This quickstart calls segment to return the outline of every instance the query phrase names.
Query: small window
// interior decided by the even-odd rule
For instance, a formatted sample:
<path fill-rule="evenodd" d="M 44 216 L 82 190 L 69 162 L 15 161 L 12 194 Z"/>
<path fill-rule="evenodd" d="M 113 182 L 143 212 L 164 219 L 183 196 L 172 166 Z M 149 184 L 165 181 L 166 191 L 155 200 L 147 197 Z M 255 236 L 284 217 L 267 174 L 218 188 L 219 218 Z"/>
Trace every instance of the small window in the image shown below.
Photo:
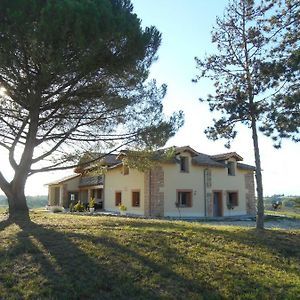
<path fill-rule="evenodd" d="M 227 204 L 229 207 L 233 207 L 238 206 L 238 192 L 227 192 Z"/>
<path fill-rule="evenodd" d="M 129 167 L 127 165 L 123 165 L 123 175 L 128 175 L 129 173 Z"/>
<path fill-rule="evenodd" d="M 227 164 L 228 171 L 228 175 L 233 176 L 235 176 L 235 163 L 233 161 L 229 161 Z"/>
<path fill-rule="evenodd" d="M 122 193 L 120 192 L 115 192 L 115 206 L 118 206 L 122 204 Z"/>
<path fill-rule="evenodd" d="M 132 194 L 132 206 L 135 207 L 139 207 L 140 205 L 140 192 L 138 191 L 133 191 Z"/>
<path fill-rule="evenodd" d="M 180 157 L 180 172 L 189 172 L 189 168 L 187 167 L 189 167 L 188 163 L 189 163 L 188 157 Z"/>
<path fill-rule="evenodd" d="M 192 207 L 192 191 L 177 191 L 177 199 L 176 206 L 179 207 Z"/>

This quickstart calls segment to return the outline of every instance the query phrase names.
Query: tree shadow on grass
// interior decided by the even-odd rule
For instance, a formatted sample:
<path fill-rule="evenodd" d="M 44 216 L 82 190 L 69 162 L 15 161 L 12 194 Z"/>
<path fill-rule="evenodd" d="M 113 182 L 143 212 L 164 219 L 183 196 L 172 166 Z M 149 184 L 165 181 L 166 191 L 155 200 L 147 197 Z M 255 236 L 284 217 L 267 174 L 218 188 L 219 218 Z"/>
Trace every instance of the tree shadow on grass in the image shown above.
<path fill-rule="evenodd" d="M 115 239 L 108 237 L 99 237 L 73 232 L 64 232 L 37 224 L 31 221 L 16 221 L 19 228 L 8 249 L 0 250 L 0 298 L 11 299 L 19 298 L 30 299 L 40 298 L 63 299 L 159 299 L 164 295 L 170 298 L 184 298 L 184 292 L 189 291 L 200 298 L 206 295 L 210 295 L 209 299 L 219 299 L 223 297 L 202 281 L 194 281 L 184 277 L 173 270 L 166 264 L 159 263 L 121 244 Z M 0 229 L 4 230 L 13 223 L 7 220 L 0 222 Z M 147 276 L 158 278 L 158 282 L 147 283 Z M 159 280 L 163 281 L 165 286 L 160 284 Z"/>
<path fill-rule="evenodd" d="M 259 246 L 267 250 L 271 253 L 282 256 L 283 258 L 292 259 L 292 258 L 300 260 L 300 231 L 295 231 L 266 229 L 264 230 L 249 229 L 249 228 L 233 230 L 226 230 L 215 228 L 200 227 L 198 230 L 209 235 L 216 236 L 220 235 L 228 241 L 233 241 L 250 246 Z"/>
<path fill-rule="evenodd" d="M 0 222 L 0 231 L 2 231 L 13 223 L 10 219 L 7 218 L 1 221 Z"/>
<path fill-rule="evenodd" d="M 218 228 L 218 225 L 206 223 L 190 223 L 184 222 L 180 223 L 168 222 L 160 222 L 146 221 L 142 222 L 136 221 L 131 221 L 128 226 L 144 227 L 142 228 L 148 227 L 153 230 L 164 231 L 172 233 L 181 232 L 191 230 L 203 234 L 212 235 L 213 237 L 220 236 L 228 241 L 235 241 L 250 246 L 260 246 L 264 247 L 270 251 L 278 254 L 286 258 L 293 258 L 300 259 L 300 230 L 281 230 L 273 229 L 257 230 L 254 228 L 238 228 L 235 230 L 233 225 L 230 230 L 225 230 L 221 228 Z"/>

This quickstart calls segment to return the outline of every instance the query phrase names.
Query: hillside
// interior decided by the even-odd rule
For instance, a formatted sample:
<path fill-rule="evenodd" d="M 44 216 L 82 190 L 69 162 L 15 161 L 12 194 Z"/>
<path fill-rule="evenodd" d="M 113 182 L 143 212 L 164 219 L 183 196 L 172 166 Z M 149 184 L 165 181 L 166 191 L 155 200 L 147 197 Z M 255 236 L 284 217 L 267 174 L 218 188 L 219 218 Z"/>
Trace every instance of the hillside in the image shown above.
<path fill-rule="evenodd" d="M 254 229 L 193 223 L 97 216 L 98 217 L 33 212 L 31 216 L 34 223 L 20 226 L 0 222 L 0 299 L 179 299 L 295 299 L 300 293 L 300 231 L 267 230 L 258 234 Z"/>

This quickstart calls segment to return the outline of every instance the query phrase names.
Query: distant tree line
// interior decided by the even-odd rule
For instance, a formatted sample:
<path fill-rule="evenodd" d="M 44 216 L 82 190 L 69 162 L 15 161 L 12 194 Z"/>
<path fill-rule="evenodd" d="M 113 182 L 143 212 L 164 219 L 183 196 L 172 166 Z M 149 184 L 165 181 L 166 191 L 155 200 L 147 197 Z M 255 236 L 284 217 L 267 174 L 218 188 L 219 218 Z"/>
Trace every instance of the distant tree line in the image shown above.
<path fill-rule="evenodd" d="M 47 195 L 38 195 L 36 196 L 27 196 L 27 203 L 29 208 L 38 208 L 46 206 L 48 202 L 48 199 Z M 7 197 L 3 195 L 0 195 L 0 206 L 8 206 L 8 204 Z"/>
<path fill-rule="evenodd" d="M 270 208 L 274 203 L 279 202 L 281 203 L 283 207 L 296 208 L 300 208 L 300 196 L 286 196 L 283 194 L 281 195 L 273 195 L 269 197 L 264 197 L 264 203 L 266 208 Z"/>

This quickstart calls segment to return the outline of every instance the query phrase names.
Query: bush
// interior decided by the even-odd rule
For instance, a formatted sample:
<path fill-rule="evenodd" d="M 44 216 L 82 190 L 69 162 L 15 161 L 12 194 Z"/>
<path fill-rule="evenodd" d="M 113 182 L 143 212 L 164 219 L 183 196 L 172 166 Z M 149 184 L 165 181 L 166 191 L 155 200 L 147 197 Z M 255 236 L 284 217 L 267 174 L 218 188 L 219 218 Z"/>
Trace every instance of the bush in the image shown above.
<path fill-rule="evenodd" d="M 95 206 L 95 198 L 90 198 L 89 204 L 89 208 L 94 208 Z"/>
<path fill-rule="evenodd" d="M 127 207 L 123 204 L 121 204 L 118 206 L 120 211 L 127 211 Z"/>
<path fill-rule="evenodd" d="M 80 202 L 82 201 L 78 201 L 78 203 L 74 205 L 74 211 L 77 212 L 83 212 L 84 210 L 84 205 Z"/>

